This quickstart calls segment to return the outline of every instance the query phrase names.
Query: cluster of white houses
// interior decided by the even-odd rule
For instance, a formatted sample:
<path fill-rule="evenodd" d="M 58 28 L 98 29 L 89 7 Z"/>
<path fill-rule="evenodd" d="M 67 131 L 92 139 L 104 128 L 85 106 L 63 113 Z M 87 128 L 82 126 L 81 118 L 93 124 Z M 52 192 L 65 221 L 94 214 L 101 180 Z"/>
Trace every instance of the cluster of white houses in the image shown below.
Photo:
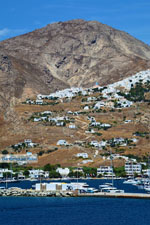
<path fill-rule="evenodd" d="M 22 147 L 32 148 L 37 146 L 37 143 L 33 143 L 31 139 L 26 139 L 22 142 L 20 142 L 14 145 L 12 145 L 13 148 L 17 148 Z"/>
<path fill-rule="evenodd" d="M 79 87 L 71 87 L 73 88 L 61 90 L 54 93 L 52 93 L 49 95 L 43 95 L 41 94 L 37 95 L 37 99 L 41 100 L 42 99 L 49 99 L 60 98 L 58 99 L 67 98 L 72 98 L 80 94 L 81 95 L 85 96 L 85 95 L 89 94 L 89 91 L 85 89 L 84 89 L 81 87 L 77 88 Z"/>
<path fill-rule="evenodd" d="M 125 139 L 121 137 L 117 138 L 115 138 L 108 140 L 104 140 L 99 142 L 96 140 L 92 140 L 94 141 L 89 142 L 90 145 L 97 148 L 101 148 L 100 149 L 105 147 L 108 146 L 114 147 L 117 146 L 123 146 L 121 147 L 129 145 L 127 144 L 129 143 L 136 143 L 137 141 L 137 139 L 136 138 L 130 139 Z"/>
<path fill-rule="evenodd" d="M 66 89 L 55 92 L 48 95 L 44 95 L 40 94 L 37 95 L 37 99 L 34 101 L 29 99 L 25 101 L 27 102 L 25 103 L 32 104 L 44 104 L 43 99 L 50 99 L 50 100 L 54 99 L 58 99 L 69 98 L 71 99 L 76 96 L 80 95 L 85 96 L 89 96 L 87 99 L 88 102 L 95 101 L 97 101 L 95 105 L 92 107 L 95 109 L 99 109 L 103 107 L 114 108 L 122 108 L 131 107 L 133 103 L 134 102 L 129 101 L 125 98 L 124 97 L 119 95 L 118 93 L 120 92 L 120 88 L 123 88 L 126 92 L 127 93 L 132 87 L 136 85 L 136 83 L 141 82 L 143 83 L 150 82 L 150 70 L 145 70 L 147 71 L 142 71 L 134 75 L 122 80 L 104 87 L 98 86 L 97 89 L 101 92 L 101 96 L 103 100 L 99 101 L 99 98 L 90 96 L 89 95 L 93 94 L 94 90 L 93 88 L 89 88 L 85 89 L 81 87 L 73 87 L 69 89 Z M 88 110 L 89 110 L 89 106 L 88 105 L 83 109 Z"/>
<path fill-rule="evenodd" d="M 61 126 L 65 126 L 67 122 L 68 123 L 71 123 L 72 125 L 72 119 L 68 118 L 70 117 L 65 116 L 59 117 L 61 116 L 57 117 L 42 116 L 40 117 L 34 117 L 33 120 L 34 122 L 45 121 L 51 123 L 52 125 Z M 74 124 L 73 129 L 75 126 Z"/>

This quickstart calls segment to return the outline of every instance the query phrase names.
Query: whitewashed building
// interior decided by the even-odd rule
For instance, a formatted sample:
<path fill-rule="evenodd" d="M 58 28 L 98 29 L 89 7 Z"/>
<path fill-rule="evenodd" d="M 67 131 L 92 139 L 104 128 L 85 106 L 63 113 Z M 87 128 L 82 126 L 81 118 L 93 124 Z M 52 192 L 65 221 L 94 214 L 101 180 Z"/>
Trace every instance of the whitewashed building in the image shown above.
<path fill-rule="evenodd" d="M 81 157 L 85 159 L 89 158 L 88 157 L 88 154 L 86 153 L 77 153 L 76 157 L 77 155 L 77 157 Z"/>
<path fill-rule="evenodd" d="M 141 173 L 142 167 L 140 163 L 134 163 L 130 161 L 129 161 L 125 163 L 125 171 L 128 176 L 133 175 L 136 173 L 136 174 L 141 175 Z"/>
<path fill-rule="evenodd" d="M 57 143 L 57 145 L 66 145 L 64 146 L 68 145 L 68 142 L 65 140 L 59 140 Z"/>
<path fill-rule="evenodd" d="M 29 177 L 32 179 L 37 179 L 41 177 L 48 178 L 49 178 L 49 172 L 48 171 L 44 171 L 39 169 L 32 169 L 34 170 L 29 170 Z"/>
<path fill-rule="evenodd" d="M 99 166 L 101 167 L 97 168 L 97 175 L 109 176 L 107 177 L 111 176 L 114 176 L 113 170 L 112 166 Z"/>

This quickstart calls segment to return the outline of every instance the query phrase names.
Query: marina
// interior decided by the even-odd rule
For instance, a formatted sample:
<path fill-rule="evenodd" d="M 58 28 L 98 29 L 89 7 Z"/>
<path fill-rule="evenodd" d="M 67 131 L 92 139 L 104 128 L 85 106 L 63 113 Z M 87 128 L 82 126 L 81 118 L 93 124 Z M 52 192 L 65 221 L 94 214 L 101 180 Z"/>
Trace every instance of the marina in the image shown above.
<path fill-rule="evenodd" d="M 119 180 L 113 180 L 113 185 L 110 179 L 102 179 L 96 180 L 90 179 L 88 180 L 78 180 L 78 183 L 74 180 L 60 180 L 42 181 L 41 183 L 38 181 L 26 181 L 26 180 L 16 183 L 11 182 L 7 184 L 7 189 L 3 182 L 0 186 L 0 196 L 5 197 L 13 197 L 11 196 L 20 197 L 74 197 L 92 197 L 105 198 L 103 197 L 110 198 L 125 198 L 146 199 L 150 199 L 150 195 L 148 191 L 142 186 L 133 185 L 126 183 L 125 184 L 123 179 Z"/>
<path fill-rule="evenodd" d="M 5 197 L 10 197 L 12 196 L 17 197 L 21 196 L 19 197 L 89 197 L 114 198 L 126 198 L 143 199 L 150 199 L 150 194 L 134 193 L 126 193 L 118 192 L 120 193 L 114 192 L 104 192 L 86 193 L 82 193 L 75 191 L 37 191 L 29 189 L 12 188 L 10 189 L 0 189 L 0 196 Z"/>

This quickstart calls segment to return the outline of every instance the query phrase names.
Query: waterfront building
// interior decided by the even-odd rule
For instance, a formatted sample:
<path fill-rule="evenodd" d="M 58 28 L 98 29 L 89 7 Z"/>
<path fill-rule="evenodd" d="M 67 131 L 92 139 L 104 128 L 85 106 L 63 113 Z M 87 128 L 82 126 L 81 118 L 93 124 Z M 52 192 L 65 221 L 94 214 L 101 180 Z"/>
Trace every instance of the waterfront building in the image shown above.
<path fill-rule="evenodd" d="M 3 179 L 5 173 L 6 174 L 8 173 L 13 174 L 13 170 L 9 170 L 8 168 L 0 168 L 0 179 Z"/>
<path fill-rule="evenodd" d="M 49 178 L 49 172 L 48 171 L 44 171 L 39 169 L 32 169 L 34 170 L 29 170 L 29 177 L 32 179 L 37 179 L 41 177 L 48 178 Z"/>
<path fill-rule="evenodd" d="M 97 175 L 102 175 L 107 177 L 114 176 L 113 169 L 113 167 L 111 166 L 99 166 L 101 167 L 97 168 Z"/>
<path fill-rule="evenodd" d="M 131 161 L 129 161 L 125 163 L 125 171 L 128 176 L 134 175 L 135 173 L 139 175 L 141 175 L 141 173 L 142 167 L 140 163 L 135 163 Z"/>
<path fill-rule="evenodd" d="M 89 187 L 88 186 L 86 183 L 78 182 L 65 183 L 63 182 L 64 183 L 58 182 L 52 182 L 50 183 L 36 183 L 35 188 L 36 191 L 69 191 L 73 190 L 71 191 L 80 190 L 85 190 Z"/>

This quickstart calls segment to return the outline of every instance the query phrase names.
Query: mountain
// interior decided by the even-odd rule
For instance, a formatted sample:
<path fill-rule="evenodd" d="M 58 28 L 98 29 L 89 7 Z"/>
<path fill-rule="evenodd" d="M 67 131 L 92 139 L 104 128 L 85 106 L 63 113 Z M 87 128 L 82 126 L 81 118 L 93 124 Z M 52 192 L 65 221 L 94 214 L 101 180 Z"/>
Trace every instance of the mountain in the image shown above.
<path fill-rule="evenodd" d="M 0 42 L 0 110 L 2 111 L 6 110 L 10 111 L 16 103 L 40 93 L 43 94 L 47 94 L 57 90 L 73 86 L 79 86 L 88 87 L 93 85 L 97 82 L 101 85 L 105 85 L 122 79 L 139 71 L 150 68 L 150 46 L 149 46 L 138 40 L 128 34 L 96 21 L 73 20 L 65 22 L 61 22 L 50 24 L 45 27 L 23 35 Z"/>

